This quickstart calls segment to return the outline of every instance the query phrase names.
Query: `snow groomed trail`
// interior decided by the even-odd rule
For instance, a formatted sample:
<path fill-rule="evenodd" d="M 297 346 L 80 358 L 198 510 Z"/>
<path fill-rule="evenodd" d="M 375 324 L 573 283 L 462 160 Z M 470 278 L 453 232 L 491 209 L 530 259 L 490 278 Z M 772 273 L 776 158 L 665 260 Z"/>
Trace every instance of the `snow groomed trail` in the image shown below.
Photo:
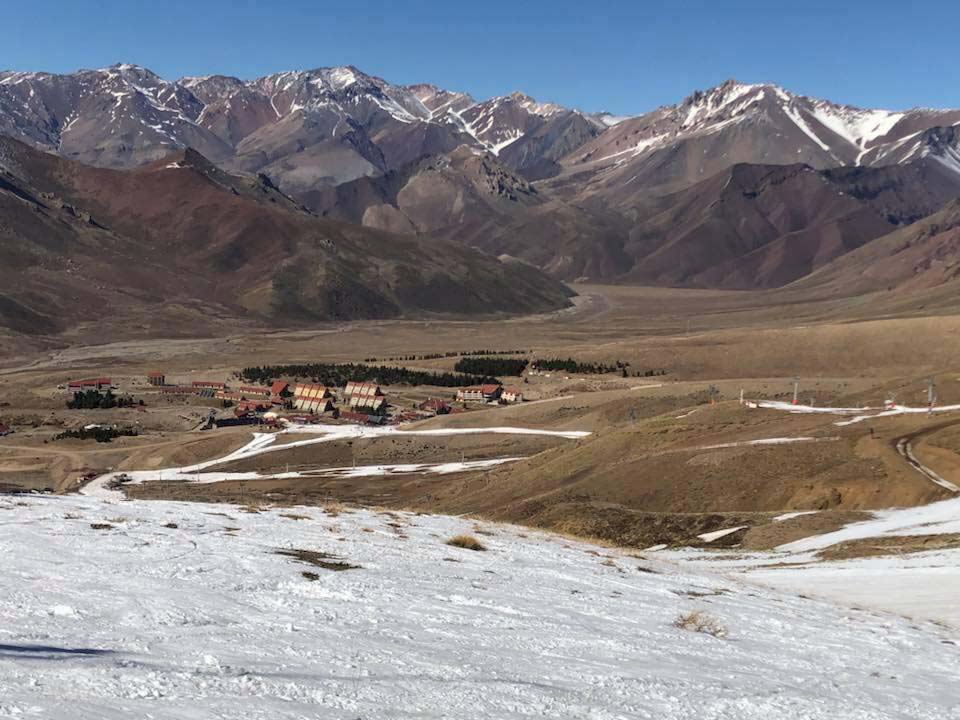
<path fill-rule="evenodd" d="M 371 438 L 395 435 L 436 437 L 484 434 L 531 435 L 575 439 L 590 436 L 588 431 L 560 431 L 513 427 L 415 429 L 401 430 L 394 426 L 336 425 L 308 425 L 304 426 L 291 426 L 274 433 L 254 433 L 249 443 L 226 455 L 189 466 L 147 471 L 111 472 L 97 477 L 80 490 L 82 495 L 104 498 L 117 498 L 122 496 L 119 490 L 111 489 L 111 483 L 122 475 L 132 484 L 154 481 L 177 481 L 206 483 L 232 480 L 285 479 L 305 477 L 354 477 L 422 472 L 447 474 L 485 468 L 522 459 L 514 457 L 475 461 L 413 464 L 378 465 L 354 467 L 320 468 L 305 472 L 262 474 L 254 472 L 242 473 L 228 473 L 206 472 L 209 468 L 235 461 L 310 445 L 361 438 Z M 276 442 L 280 438 L 299 435 L 310 436 L 305 439 L 282 443 Z"/>
<path fill-rule="evenodd" d="M 744 405 L 753 409 L 773 409 L 796 414 L 824 414 L 848 416 L 849 419 L 835 422 L 836 426 L 846 426 L 877 418 L 908 414 L 936 414 L 960 411 L 960 405 L 947 405 L 930 407 L 916 407 L 894 404 L 888 405 L 882 408 L 875 408 L 867 406 L 858 408 L 802 405 L 779 401 L 747 400 Z"/>

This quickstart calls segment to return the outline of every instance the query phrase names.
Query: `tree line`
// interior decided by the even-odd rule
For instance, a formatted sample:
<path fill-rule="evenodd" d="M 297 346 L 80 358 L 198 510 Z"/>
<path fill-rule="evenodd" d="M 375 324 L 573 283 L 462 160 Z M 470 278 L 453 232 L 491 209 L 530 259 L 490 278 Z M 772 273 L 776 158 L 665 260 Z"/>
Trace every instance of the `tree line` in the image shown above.
<path fill-rule="evenodd" d="M 125 436 L 135 437 L 139 434 L 135 428 L 127 428 L 119 429 L 111 427 L 106 427 L 98 426 L 91 428 L 85 428 L 64 431 L 54 436 L 54 440 L 73 439 L 87 440 L 91 439 L 95 440 L 99 443 L 106 443 L 111 442 L 114 438 Z"/>
<path fill-rule="evenodd" d="M 491 383 L 501 384 L 497 377 L 446 372 L 429 372 L 389 366 L 377 366 L 353 363 L 334 364 L 328 363 L 307 363 L 250 367 L 240 370 L 240 377 L 249 383 L 269 384 L 278 379 L 285 378 L 293 378 L 297 380 L 306 380 L 332 387 L 343 387 L 348 381 L 371 382 L 384 385 L 427 385 L 445 387 L 456 387 Z"/>
<path fill-rule="evenodd" d="M 602 363 L 580 362 L 570 358 L 546 358 L 533 360 L 531 364 L 532 369 L 544 372 L 563 372 L 573 374 L 601 374 L 616 373 L 624 377 L 649 377 L 666 375 L 668 371 L 664 369 L 651 369 L 631 371 L 629 362 L 617 360 L 612 364 Z"/>
<path fill-rule="evenodd" d="M 614 364 L 583 362 L 576 361 L 572 358 L 545 358 L 533 360 L 532 368 L 539 371 L 560 372 L 575 374 L 601 374 L 622 372 L 629 364 L 618 361 Z"/>
<path fill-rule="evenodd" d="M 503 350 L 483 349 L 481 350 L 451 351 L 440 353 L 417 354 L 401 356 L 378 358 L 375 357 L 365 358 L 364 362 L 368 363 L 385 362 L 407 362 L 412 361 L 442 359 L 456 357 L 479 356 L 508 355 L 521 355 L 532 351 L 522 350 Z"/>
<path fill-rule="evenodd" d="M 66 401 L 67 409 L 96 409 L 129 408 L 138 404 L 143 405 L 143 400 L 137 401 L 132 397 L 128 396 L 118 397 L 110 390 L 102 394 L 95 390 L 75 392 L 72 398 Z"/>
<path fill-rule="evenodd" d="M 477 357 L 465 357 L 457 361 L 454 369 L 458 372 L 477 375 L 498 376 L 520 376 L 526 368 L 529 362 L 527 359 L 519 358 Z"/>

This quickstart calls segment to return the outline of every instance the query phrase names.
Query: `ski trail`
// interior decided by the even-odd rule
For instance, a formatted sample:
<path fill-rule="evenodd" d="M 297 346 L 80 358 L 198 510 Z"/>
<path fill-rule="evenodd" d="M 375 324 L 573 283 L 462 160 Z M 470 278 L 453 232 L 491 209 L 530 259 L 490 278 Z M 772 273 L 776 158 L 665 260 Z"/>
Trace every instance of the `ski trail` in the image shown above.
<path fill-rule="evenodd" d="M 420 471 L 444 474 L 482 468 L 513 461 L 521 458 L 500 458 L 494 460 L 428 464 L 406 465 L 384 465 L 361 468 L 336 468 L 318 469 L 304 473 L 282 473 L 262 476 L 258 473 L 203 473 L 207 469 L 227 463 L 299 447 L 342 440 L 391 436 L 422 436 L 435 437 L 482 434 L 530 435 L 575 439 L 590 436 L 589 431 L 559 431 L 502 426 L 483 428 L 451 428 L 402 430 L 392 426 L 383 427 L 354 425 L 316 425 L 312 426 L 291 426 L 275 433 L 254 433 L 252 440 L 242 447 L 221 457 L 182 467 L 145 471 L 113 472 L 99 476 L 79 491 L 83 495 L 105 499 L 121 499 L 124 495 L 117 489 L 111 488 L 110 484 L 123 474 L 130 484 L 168 480 L 201 482 L 201 472 L 205 476 L 202 482 L 215 482 L 228 480 L 281 479 L 316 476 L 320 473 L 331 472 L 343 477 L 358 477 L 360 472 L 385 475 Z M 277 444 L 277 438 L 288 435 L 312 435 L 317 436 L 281 444 Z"/>

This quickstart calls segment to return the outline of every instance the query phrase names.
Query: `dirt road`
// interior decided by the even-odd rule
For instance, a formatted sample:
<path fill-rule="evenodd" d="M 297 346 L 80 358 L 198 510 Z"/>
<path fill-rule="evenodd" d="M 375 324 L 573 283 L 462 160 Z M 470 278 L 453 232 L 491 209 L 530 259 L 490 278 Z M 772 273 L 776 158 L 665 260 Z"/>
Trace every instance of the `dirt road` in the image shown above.
<path fill-rule="evenodd" d="M 947 422 L 939 423 L 897 438 L 891 442 L 897 451 L 909 465 L 936 484 L 955 493 L 960 493 L 960 487 L 946 479 L 918 459 L 914 450 L 914 443 L 923 437 L 939 431 L 947 427 L 960 424 L 960 419 Z M 932 448 L 928 446 L 924 451 L 937 451 L 932 454 L 941 455 L 945 452 L 942 448 Z M 957 464 L 958 460 L 953 452 L 949 454 L 953 456 L 953 464 Z"/>

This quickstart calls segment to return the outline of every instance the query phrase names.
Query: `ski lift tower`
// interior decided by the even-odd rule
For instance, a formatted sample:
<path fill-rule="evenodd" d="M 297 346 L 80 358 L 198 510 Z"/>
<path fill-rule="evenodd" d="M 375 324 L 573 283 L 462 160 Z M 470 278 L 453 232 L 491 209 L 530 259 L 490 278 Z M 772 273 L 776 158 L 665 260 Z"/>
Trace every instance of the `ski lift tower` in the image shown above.
<path fill-rule="evenodd" d="M 711 384 L 708 389 L 708 393 L 710 400 L 710 404 L 715 405 L 718 401 L 720 394 L 719 388 L 715 385 Z"/>
<path fill-rule="evenodd" d="M 928 414 L 932 414 L 936 399 L 936 387 L 934 378 L 932 376 L 927 378 L 927 386 Z"/>
<path fill-rule="evenodd" d="M 798 375 L 793 378 L 793 392 L 792 405 L 798 405 L 798 398 L 800 377 Z"/>

